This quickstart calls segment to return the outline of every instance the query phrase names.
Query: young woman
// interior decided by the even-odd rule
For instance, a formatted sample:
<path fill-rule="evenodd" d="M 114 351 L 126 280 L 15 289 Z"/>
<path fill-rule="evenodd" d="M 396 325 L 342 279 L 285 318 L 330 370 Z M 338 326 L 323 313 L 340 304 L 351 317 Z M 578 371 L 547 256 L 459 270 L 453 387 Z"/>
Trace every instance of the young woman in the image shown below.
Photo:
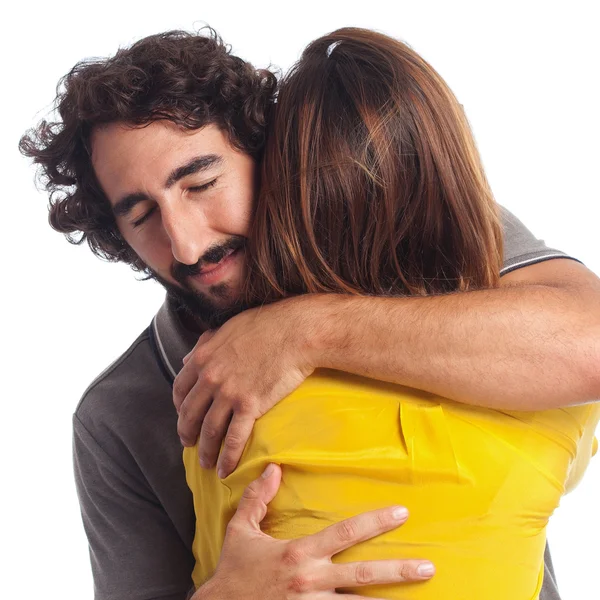
<path fill-rule="evenodd" d="M 357 513 L 397 503 L 408 507 L 411 517 L 405 526 L 339 554 L 335 561 L 346 562 L 362 559 L 427 558 L 436 565 L 436 577 L 425 583 L 360 588 L 351 592 L 383 598 L 438 599 L 534 600 L 542 584 L 546 524 L 564 492 L 586 466 L 600 409 L 597 404 L 540 412 L 509 412 L 467 406 L 421 391 L 322 369 L 258 421 L 238 469 L 221 482 L 215 472 L 200 469 L 195 448 L 183 452 L 197 517 L 194 582 L 199 586 L 216 569 L 226 526 L 247 483 L 273 461 L 283 466 L 283 483 L 262 525 L 265 532 L 280 539 L 304 536 Z M 502 254 L 501 231 L 496 208 L 463 109 L 439 75 L 409 47 L 383 35 L 359 29 L 343 29 L 314 41 L 282 83 L 264 159 L 261 193 L 257 204 L 250 248 L 252 263 L 247 292 L 250 306 L 292 295 L 325 292 L 381 296 L 447 294 L 497 286 Z"/>

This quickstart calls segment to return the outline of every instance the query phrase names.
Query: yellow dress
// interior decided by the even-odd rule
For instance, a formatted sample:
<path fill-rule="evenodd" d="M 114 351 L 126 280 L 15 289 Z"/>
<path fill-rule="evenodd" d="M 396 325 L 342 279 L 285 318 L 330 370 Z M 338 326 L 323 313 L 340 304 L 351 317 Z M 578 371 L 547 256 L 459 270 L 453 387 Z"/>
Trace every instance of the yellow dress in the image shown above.
<path fill-rule="evenodd" d="M 397 504 L 406 506 L 411 513 L 408 522 L 398 529 L 344 551 L 333 558 L 335 562 L 378 559 L 421 558 L 432 560 L 437 570 L 435 577 L 426 583 L 360 587 L 343 590 L 373 597 L 408 600 L 537 600 L 542 583 L 546 525 L 564 492 L 578 481 L 595 449 L 594 430 L 600 416 L 600 403 L 539 412 L 512 412 L 470 407 L 420 391 L 332 371 L 320 370 L 257 422 L 237 471 L 221 482 L 214 470 L 201 470 L 195 447 L 183 450 L 187 481 L 193 494 L 197 523 L 193 547 L 196 560 L 193 578 L 197 587 L 210 577 L 216 568 L 227 524 L 234 513 L 244 488 L 272 462 L 282 465 L 282 484 L 261 527 L 267 534 L 284 540 L 305 536 L 361 512 Z"/>

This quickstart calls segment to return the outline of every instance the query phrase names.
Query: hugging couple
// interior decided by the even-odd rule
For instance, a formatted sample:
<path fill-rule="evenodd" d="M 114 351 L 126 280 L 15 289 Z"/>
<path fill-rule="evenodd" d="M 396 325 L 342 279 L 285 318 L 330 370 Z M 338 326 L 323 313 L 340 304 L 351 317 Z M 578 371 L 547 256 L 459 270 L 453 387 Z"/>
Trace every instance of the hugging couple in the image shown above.
<path fill-rule="evenodd" d="M 171 32 L 148 37 L 106 59 L 79 62 L 61 82 L 55 120 L 43 121 L 21 138 L 21 151 L 37 163 L 50 196 L 50 224 L 74 242 L 86 241 L 97 256 L 126 263 L 165 286 L 167 298 L 148 328 L 86 391 L 74 415 L 74 462 L 79 499 L 89 544 L 97 600 L 169 600 L 379 598 L 413 600 L 558 600 L 545 529 L 562 495 L 577 485 L 595 449 L 594 431 L 599 418 L 600 280 L 577 260 L 544 244 L 493 199 L 463 107 L 436 71 L 406 44 L 376 32 L 346 27 L 313 41 L 281 80 L 235 56 L 213 31 Z"/>

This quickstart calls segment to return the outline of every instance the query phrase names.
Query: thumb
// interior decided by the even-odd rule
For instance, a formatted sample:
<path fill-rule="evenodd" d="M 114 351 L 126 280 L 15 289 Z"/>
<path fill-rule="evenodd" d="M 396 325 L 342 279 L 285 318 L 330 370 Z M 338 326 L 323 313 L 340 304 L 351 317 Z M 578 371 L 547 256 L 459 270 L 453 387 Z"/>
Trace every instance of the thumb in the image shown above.
<path fill-rule="evenodd" d="M 267 506 L 274 498 L 279 488 L 281 480 L 281 468 L 277 465 L 271 462 L 267 467 L 259 479 L 254 480 L 245 490 L 240 500 L 237 511 L 233 518 L 240 523 L 245 523 L 255 530 L 260 530 L 260 524 L 267 512 Z"/>

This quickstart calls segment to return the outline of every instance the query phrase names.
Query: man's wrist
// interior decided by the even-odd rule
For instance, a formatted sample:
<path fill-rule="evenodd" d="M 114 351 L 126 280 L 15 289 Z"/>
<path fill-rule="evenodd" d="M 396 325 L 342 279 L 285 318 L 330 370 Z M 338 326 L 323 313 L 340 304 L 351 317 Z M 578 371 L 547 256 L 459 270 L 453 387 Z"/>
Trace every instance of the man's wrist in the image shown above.
<path fill-rule="evenodd" d="M 303 300 L 305 304 L 299 306 L 304 324 L 301 340 L 301 347 L 305 360 L 312 369 L 319 368 L 336 368 L 336 357 L 349 342 L 347 334 L 350 327 L 347 321 L 348 317 L 347 312 L 352 304 L 358 297 L 332 293 L 307 295 L 299 298 Z"/>
<path fill-rule="evenodd" d="M 214 579 L 210 579 L 206 582 L 199 588 L 196 591 L 188 600 L 225 600 L 225 598 L 220 592 L 217 584 Z"/>

